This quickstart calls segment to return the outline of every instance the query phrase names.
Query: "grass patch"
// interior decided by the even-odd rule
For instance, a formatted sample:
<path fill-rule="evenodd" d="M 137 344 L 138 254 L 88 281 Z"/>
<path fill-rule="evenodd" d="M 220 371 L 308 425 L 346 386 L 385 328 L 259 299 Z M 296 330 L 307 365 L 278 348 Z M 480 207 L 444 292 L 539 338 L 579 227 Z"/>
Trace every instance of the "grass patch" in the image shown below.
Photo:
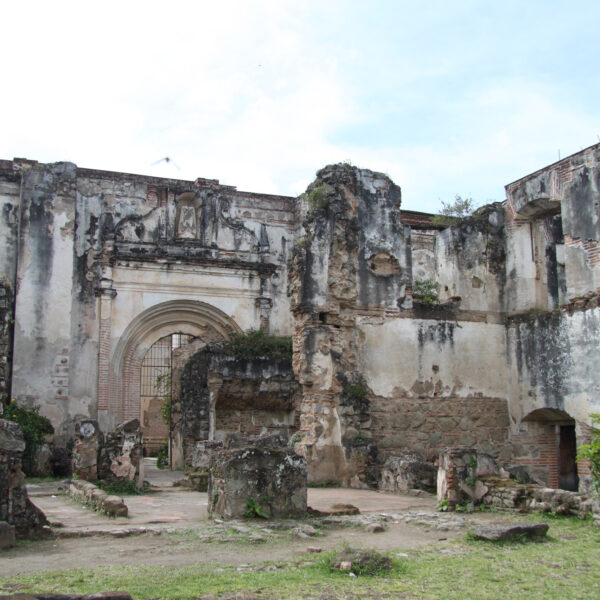
<path fill-rule="evenodd" d="M 96 485 L 105 492 L 110 495 L 122 496 L 133 495 L 140 495 L 144 490 L 139 490 L 136 486 L 135 481 L 129 480 L 104 480 L 96 482 Z"/>
<path fill-rule="evenodd" d="M 46 476 L 44 477 L 26 477 L 25 482 L 27 484 L 37 484 L 57 482 L 63 481 L 67 478 L 59 476 Z"/>
<path fill-rule="evenodd" d="M 186 600 L 211 595 L 216 597 L 233 596 L 242 592 L 264 598 L 298 599 L 303 598 L 390 598 L 463 600 L 469 598 L 500 600 L 510 597 L 532 600 L 587 599 L 600 597 L 600 579 L 597 574 L 600 566 L 600 529 L 590 522 L 569 518 L 549 518 L 535 514 L 531 520 L 548 520 L 552 537 L 545 543 L 513 543 L 493 544 L 477 541 L 461 540 L 411 553 L 408 559 L 399 560 L 390 552 L 392 569 L 376 576 L 349 577 L 347 573 L 329 570 L 333 554 L 316 557 L 305 555 L 300 562 L 290 562 L 269 570 L 240 572 L 235 567 L 221 564 L 201 564 L 180 568 L 141 565 L 133 566 L 117 566 L 37 573 L 0 578 L 0 591 L 23 585 L 22 591 L 84 594 L 117 589 L 128 591 L 136 599 Z M 237 552 L 232 544 L 231 553 Z"/>

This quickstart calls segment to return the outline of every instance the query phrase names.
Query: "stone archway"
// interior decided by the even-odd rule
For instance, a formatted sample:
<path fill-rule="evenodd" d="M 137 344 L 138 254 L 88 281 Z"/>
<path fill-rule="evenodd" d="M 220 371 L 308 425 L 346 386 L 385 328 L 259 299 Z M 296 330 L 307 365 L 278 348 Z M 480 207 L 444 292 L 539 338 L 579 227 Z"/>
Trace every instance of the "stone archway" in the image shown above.
<path fill-rule="evenodd" d="M 108 374 L 108 386 L 103 386 L 103 393 L 108 397 L 102 397 L 99 386 L 98 406 L 99 418 L 103 423 L 105 430 L 112 430 L 117 423 L 125 419 L 140 418 L 140 375 L 142 362 L 148 350 L 160 339 L 175 333 L 187 335 L 207 343 L 214 341 L 230 339 L 232 335 L 242 331 L 236 322 L 222 311 L 207 303 L 191 300 L 173 300 L 156 305 L 139 314 L 128 326 L 119 339 L 110 357 L 106 370 Z M 105 415 L 101 414 L 100 407 L 105 407 Z"/>

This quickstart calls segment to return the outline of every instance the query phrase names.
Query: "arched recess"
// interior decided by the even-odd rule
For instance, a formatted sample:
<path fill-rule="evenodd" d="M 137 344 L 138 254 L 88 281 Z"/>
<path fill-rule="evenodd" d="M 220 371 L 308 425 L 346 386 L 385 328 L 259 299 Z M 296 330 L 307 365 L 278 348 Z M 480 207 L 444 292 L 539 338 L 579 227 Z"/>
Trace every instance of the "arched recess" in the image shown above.
<path fill-rule="evenodd" d="M 142 312 L 130 323 L 121 336 L 110 358 L 110 367 L 108 371 L 110 380 L 109 391 L 110 397 L 105 399 L 99 398 L 99 404 L 104 399 L 104 405 L 109 407 L 108 421 L 111 428 L 119 422 L 128 419 L 139 418 L 140 410 L 140 372 L 143 359 L 150 347 L 158 340 L 174 333 L 186 334 L 208 343 L 214 341 L 230 339 L 232 335 L 242 331 L 236 322 L 222 311 L 206 303 L 192 300 L 173 300 L 156 305 Z"/>
<path fill-rule="evenodd" d="M 576 491 L 579 483 L 576 459 L 577 444 L 576 439 L 576 424 L 574 419 L 565 411 L 553 408 L 542 408 L 531 411 L 521 420 L 525 427 L 522 431 L 520 442 L 526 447 L 531 448 L 528 459 L 519 459 L 520 463 L 528 465 L 535 476 L 550 487 Z"/>

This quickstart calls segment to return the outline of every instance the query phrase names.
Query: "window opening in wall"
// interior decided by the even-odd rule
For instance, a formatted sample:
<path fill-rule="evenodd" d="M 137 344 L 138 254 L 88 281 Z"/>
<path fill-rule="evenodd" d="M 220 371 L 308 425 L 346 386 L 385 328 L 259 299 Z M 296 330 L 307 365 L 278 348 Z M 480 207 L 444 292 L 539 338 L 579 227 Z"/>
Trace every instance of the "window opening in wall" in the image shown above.
<path fill-rule="evenodd" d="M 141 368 L 140 405 L 140 422 L 143 435 L 144 455 L 155 455 L 169 439 L 170 428 L 164 417 L 169 417 L 170 411 L 165 408 L 165 403 L 170 403 L 171 387 L 172 360 L 173 350 L 190 343 L 194 338 L 191 334 L 175 333 L 160 339 L 152 345 L 145 355 Z"/>

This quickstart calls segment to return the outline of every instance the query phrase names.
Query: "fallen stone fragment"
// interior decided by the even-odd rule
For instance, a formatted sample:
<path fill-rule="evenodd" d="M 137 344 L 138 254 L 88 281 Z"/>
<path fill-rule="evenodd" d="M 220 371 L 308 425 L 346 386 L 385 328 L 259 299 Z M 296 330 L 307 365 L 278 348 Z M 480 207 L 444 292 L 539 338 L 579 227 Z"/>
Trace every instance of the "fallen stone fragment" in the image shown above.
<path fill-rule="evenodd" d="M 335 504 L 330 507 L 328 513 L 331 515 L 353 515 L 360 514 L 360 510 L 356 506 L 349 504 Z"/>
<path fill-rule="evenodd" d="M 371 533 L 380 533 L 385 531 L 385 527 L 379 523 L 372 523 L 367 526 L 367 531 Z"/>
<path fill-rule="evenodd" d="M 535 541 L 545 537 L 549 527 L 546 523 L 508 523 L 504 524 L 497 524 L 476 526 L 471 531 L 475 538 L 487 541 L 498 541 L 526 539 Z"/>
<path fill-rule="evenodd" d="M 352 563 L 348 561 L 344 561 L 340 563 L 340 571 L 350 571 L 352 567 Z"/>
<path fill-rule="evenodd" d="M 307 547 L 307 552 L 318 553 L 322 552 L 322 548 L 318 547 L 310 546 Z"/>

